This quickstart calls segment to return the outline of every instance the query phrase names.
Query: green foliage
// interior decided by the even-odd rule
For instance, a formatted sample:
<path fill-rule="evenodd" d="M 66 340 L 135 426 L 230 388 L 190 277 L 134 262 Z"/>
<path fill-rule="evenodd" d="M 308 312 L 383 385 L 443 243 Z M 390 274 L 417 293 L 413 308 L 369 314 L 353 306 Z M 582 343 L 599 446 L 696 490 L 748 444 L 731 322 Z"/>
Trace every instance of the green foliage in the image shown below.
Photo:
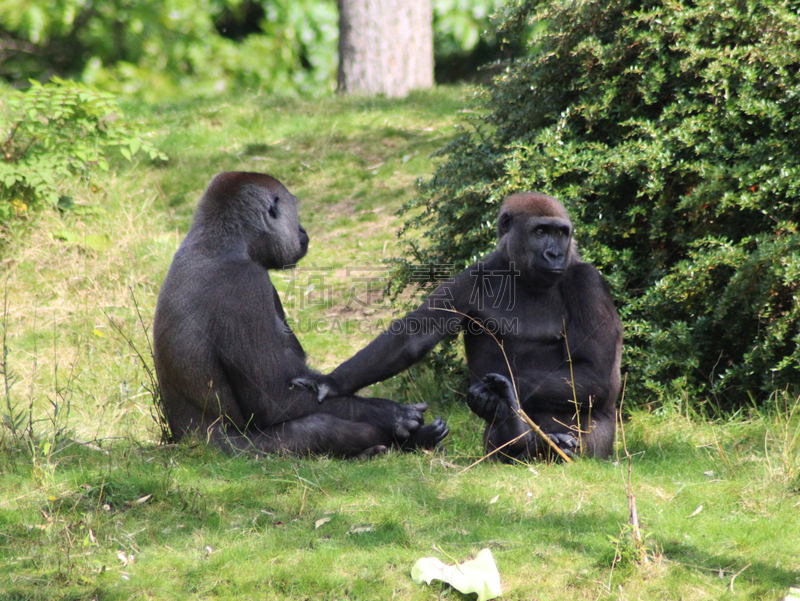
<path fill-rule="evenodd" d="M 22 0 L 4 4 L 0 10 L 0 29 L 6 29 L 10 60 L 0 62 L 0 75 L 15 82 L 49 73 L 77 77 L 115 93 L 134 94 L 150 101 L 180 94 L 213 94 L 241 85 L 251 86 L 267 92 L 331 88 L 335 79 L 337 27 L 337 14 L 334 0 L 283 0 L 275 2 L 252 2 L 245 0 L 113 0 L 90 3 L 79 0 L 55 0 L 36 2 Z M 215 20 L 221 28 L 256 33 L 251 35 L 218 31 Z"/>
<path fill-rule="evenodd" d="M 17 0 L 0 4 L 0 77 L 19 84 L 31 78 L 44 79 L 54 73 L 81 80 L 118 94 L 130 94 L 151 101 L 188 94 L 203 96 L 248 87 L 268 93 L 323 92 L 335 88 L 337 62 L 338 14 L 335 0 L 111 0 L 89 3 L 82 0 Z M 490 17 L 502 0 L 433 0 L 436 60 L 454 78 L 475 70 L 477 63 L 490 60 L 499 43 L 492 32 Z"/>
<path fill-rule="evenodd" d="M 410 265 L 422 262 L 468 264 L 493 248 L 497 204 L 510 192 L 533 189 L 551 193 L 563 200 L 573 216 L 585 259 L 596 265 L 609 278 L 625 324 L 629 399 L 641 402 L 668 394 L 706 394 L 721 408 L 740 406 L 797 380 L 800 309 L 797 298 L 800 269 L 800 182 L 800 22 L 796 3 L 781 1 L 564 2 L 531 0 L 507 11 L 503 36 L 538 26 L 529 57 L 514 61 L 479 97 L 485 113 L 443 151 L 450 158 L 422 188 L 422 197 L 407 206 L 407 259 L 396 265 L 400 289 L 409 283 Z M 428 244 L 418 245 L 420 229 Z"/>
<path fill-rule="evenodd" d="M 491 26 L 491 15 L 503 4 L 503 0 L 433 0 L 433 5 L 435 29 L 435 46 L 438 55 L 447 55 L 468 52 L 474 49 L 482 38 L 489 43 L 493 42 L 494 30 Z"/>
<path fill-rule="evenodd" d="M 97 92 L 79 84 L 54 78 L 52 82 L 44 85 L 32 80 L 32 87 L 24 93 L 9 90 L 6 95 L 7 104 L 0 118 L 0 222 L 6 222 L 17 213 L 26 212 L 29 205 L 43 203 L 66 208 L 72 200 L 61 196 L 60 192 L 63 182 L 76 176 L 87 177 L 93 168 L 108 169 L 107 149 L 116 148 L 128 161 L 141 150 L 152 158 L 167 158 L 149 142 L 143 139 L 130 124 L 124 121 L 116 101 L 112 95 Z"/>

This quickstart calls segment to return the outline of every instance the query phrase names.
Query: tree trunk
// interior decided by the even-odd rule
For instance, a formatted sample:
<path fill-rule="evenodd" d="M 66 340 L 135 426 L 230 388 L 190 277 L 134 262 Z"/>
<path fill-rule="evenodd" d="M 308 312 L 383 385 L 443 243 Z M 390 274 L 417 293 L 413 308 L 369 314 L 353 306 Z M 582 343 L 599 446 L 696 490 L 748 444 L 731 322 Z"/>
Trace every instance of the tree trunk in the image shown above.
<path fill-rule="evenodd" d="M 431 0 L 338 0 L 339 12 L 339 49 L 338 90 L 343 93 L 384 94 L 391 97 L 403 97 L 412 89 L 427 88 L 433 86 L 433 45 Z"/>

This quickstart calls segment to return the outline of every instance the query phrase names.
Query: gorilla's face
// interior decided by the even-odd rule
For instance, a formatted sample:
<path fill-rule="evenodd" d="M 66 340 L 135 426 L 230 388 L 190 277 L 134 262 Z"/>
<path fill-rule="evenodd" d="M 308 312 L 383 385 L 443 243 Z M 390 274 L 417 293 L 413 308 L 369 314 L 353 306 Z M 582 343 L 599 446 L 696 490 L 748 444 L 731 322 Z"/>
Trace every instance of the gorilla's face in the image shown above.
<path fill-rule="evenodd" d="M 307 254 L 309 237 L 299 221 L 297 199 L 281 184 L 274 179 L 274 185 L 269 186 L 248 184 L 242 187 L 241 194 L 250 201 L 252 223 L 255 227 L 254 237 L 248 242 L 248 255 L 255 261 L 269 269 L 284 269 L 294 265 Z"/>
<path fill-rule="evenodd" d="M 558 282 L 569 264 L 572 239 L 572 223 L 567 219 L 551 216 L 513 215 L 506 213 L 501 216 L 499 225 L 501 233 L 500 244 L 508 260 L 514 262 L 516 269 L 520 270 L 525 278 L 537 287 L 550 288 Z"/>

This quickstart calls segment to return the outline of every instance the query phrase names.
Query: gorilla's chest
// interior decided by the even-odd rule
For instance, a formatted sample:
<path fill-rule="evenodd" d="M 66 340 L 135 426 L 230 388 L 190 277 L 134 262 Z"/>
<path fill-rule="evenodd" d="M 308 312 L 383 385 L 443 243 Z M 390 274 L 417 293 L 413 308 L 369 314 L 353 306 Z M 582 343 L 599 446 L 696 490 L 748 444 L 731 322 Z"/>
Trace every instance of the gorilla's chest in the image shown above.
<path fill-rule="evenodd" d="M 508 305 L 497 310 L 489 312 L 488 321 L 495 321 L 501 325 L 499 338 L 505 340 L 506 345 L 529 347 L 538 346 L 559 345 L 563 343 L 567 315 L 564 304 L 556 290 L 548 294 L 533 296 L 527 296 L 523 294 L 517 294 Z"/>
<path fill-rule="evenodd" d="M 545 303 L 523 303 L 519 315 L 519 339 L 522 344 L 528 343 L 542 345 L 559 344 L 563 341 L 567 316 L 562 307 Z"/>

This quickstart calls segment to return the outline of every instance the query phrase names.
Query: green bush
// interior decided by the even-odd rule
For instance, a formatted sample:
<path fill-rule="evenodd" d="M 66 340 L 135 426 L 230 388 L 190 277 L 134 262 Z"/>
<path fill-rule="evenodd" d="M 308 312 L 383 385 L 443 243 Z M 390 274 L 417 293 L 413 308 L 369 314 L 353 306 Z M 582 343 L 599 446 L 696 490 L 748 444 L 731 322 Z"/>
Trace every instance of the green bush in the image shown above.
<path fill-rule="evenodd" d="M 16 214 L 26 212 L 31 205 L 43 204 L 67 206 L 69 200 L 61 196 L 62 184 L 76 177 L 87 177 L 93 168 L 108 169 L 107 150 L 115 147 L 127 160 L 140 151 L 153 158 L 167 158 L 149 142 L 143 139 L 131 125 L 125 121 L 113 96 L 97 92 L 73 82 L 56 79 L 45 85 L 33 81 L 31 88 L 24 93 L 11 90 L 4 91 L 4 103 L 0 118 L 0 223 L 7 221 Z"/>
<path fill-rule="evenodd" d="M 597 266 L 609 280 L 625 324 L 628 399 L 646 403 L 676 393 L 704 398 L 724 409 L 735 408 L 797 382 L 800 261 L 800 21 L 797 1 L 675 0 L 669 2 L 529 0 L 507 10 L 502 36 L 539 26 L 529 45 L 530 55 L 511 63 L 478 97 L 484 112 L 441 153 L 449 157 L 408 207 L 407 256 L 395 266 L 399 290 L 410 283 L 412 265 L 431 262 L 465 265 L 481 256 L 495 245 L 495 220 L 499 201 L 516 190 L 539 190 L 560 197 L 573 215 L 584 258 Z"/>

